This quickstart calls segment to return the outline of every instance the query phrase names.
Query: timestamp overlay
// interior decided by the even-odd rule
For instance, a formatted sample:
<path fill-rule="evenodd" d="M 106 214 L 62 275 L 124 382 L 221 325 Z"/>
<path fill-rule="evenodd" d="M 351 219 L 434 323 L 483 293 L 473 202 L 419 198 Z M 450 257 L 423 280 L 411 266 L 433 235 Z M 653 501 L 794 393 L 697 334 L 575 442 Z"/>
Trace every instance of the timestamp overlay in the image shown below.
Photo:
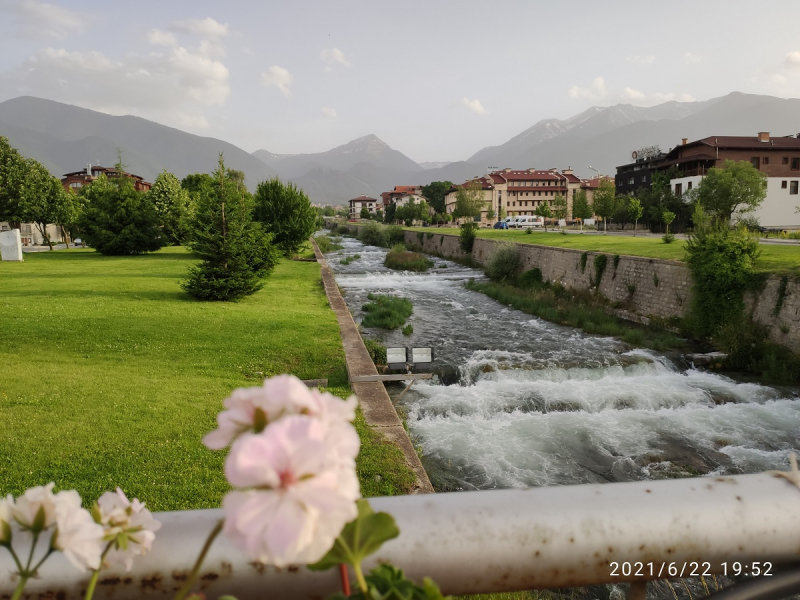
<path fill-rule="evenodd" d="M 714 574 L 721 574 L 727 576 L 771 576 L 773 572 L 773 563 L 766 561 L 732 561 L 713 564 L 709 561 L 694 561 L 652 562 L 630 561 L 612 561 L 609 565 L 609 576 L 618 577 L 622 580 L 631 580 L 639 578 L 654 579 L 710 576 Z"/>

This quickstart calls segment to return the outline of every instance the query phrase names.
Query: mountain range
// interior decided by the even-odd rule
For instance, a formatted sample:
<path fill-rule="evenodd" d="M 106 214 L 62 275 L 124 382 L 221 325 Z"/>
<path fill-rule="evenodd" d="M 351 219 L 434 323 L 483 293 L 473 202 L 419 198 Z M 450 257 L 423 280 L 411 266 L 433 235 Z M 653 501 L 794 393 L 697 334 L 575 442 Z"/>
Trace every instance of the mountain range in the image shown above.
<path fill-rule="evenodd" d="M 220 152 L 224 152 L 227 166 L 244 171 L 251 190 L 258 181 L 277 175 L 300 186 L 314 202 L 340 205 L 361 193 L 375 197 L 397 185 L 425 184 L 439 180 L 459 182 L 485 173 L 490 166 L 501 168 L 573 168 L 578 176 L 593 176 L 590 166 L 604 174 L 613 174 L 617 165 L 629 163 L 631 151 L 644 146 L 658 145 L 665 151 L 680 143 L 681 138 L 692 140 L 712 135 L 754 135 L 759 131 L 769 131 L 774 136 L 796 134 L 800 125 L 800 99 L 787 99 L 734 92 L 725 96 L 701 102 L 668 102 L 652 107 L 638 107 L 627 104 L 591 108 L 566 120 L 543 119 L 501 145 L 482 148 L 464 161 L 445 163 L 417 163 L 371 134 L 322 153 L 280 155 L 261 149 L 251 154 L 223 140 L 198 136 L 136 117 L 110 115 L 42 99 L 24 96 L 0 103 L 0 131 L 21 153 L 41 161 L 56 175 L 81 169 L 89 162 L 113 165 L 119 148 L 128 170 L 152 181 L 163 168 L 179 176 L 214 170 Z"/>

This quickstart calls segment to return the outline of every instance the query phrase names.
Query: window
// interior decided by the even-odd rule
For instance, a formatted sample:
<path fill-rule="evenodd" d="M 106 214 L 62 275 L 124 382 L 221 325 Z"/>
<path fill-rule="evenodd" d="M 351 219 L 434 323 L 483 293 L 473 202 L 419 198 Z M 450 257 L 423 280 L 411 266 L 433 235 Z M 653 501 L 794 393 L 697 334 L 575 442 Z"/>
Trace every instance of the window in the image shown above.
<path fill-rule="evenodd" d="M 769 164 L 769 157 L 763 157 L 762 164 L 767 165 Z"/>
<path fill-rule="evenodd" d="M 758 157 L 751 157 L 750 161 L 754 168 L 759 169 L 760 167 L 760 158 Z"/>
<path fill-rule="evenodd" d="M 788 165 L 789 163 L 789 158 L 787 157 L 782 157 L 782 164 L 784 165 Z"/>
<path fill-rule="evenodd" d="M 692 183 L 690 180 L 687 184 L 687 191 L 691 190 L 692 188 Z"/>
<path fill-rule="evenodd" d="M 630 179 L 629 177 L 628 183 L 629 185 L 633 185 L 634 183 L 634 179 L 632 176 Z"/>
<path fill-rule="evenodd" d="M 795 171 L 800 170 L 800 158 L 796 157 L 791 158 L 791 170 Z"/>
<path fill-rule="evenodd" d="M 677 196 L 681 196 L 682 194 L 682 183 L 676 183 L 675 186 L 675 193 Z"/>
<path fill-rule="evenodd" d="M 790 182 L 790 192 L 789 190 L 790 195 L 797 195 L 798 193 L 798 184 L 799 182 L 795 180 L 795 181 Z"/>
<path fill-rule="evenodd" d="M 781 189 L 787 189 L 787 181 L 785 180 L 784 179 L 781 183 Z"/>

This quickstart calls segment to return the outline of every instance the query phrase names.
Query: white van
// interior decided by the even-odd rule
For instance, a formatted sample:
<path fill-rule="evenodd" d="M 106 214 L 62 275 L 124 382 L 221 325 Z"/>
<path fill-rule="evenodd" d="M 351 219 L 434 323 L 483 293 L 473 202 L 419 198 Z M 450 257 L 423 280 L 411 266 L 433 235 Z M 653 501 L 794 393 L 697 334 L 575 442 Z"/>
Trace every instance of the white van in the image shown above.
<path fill-rule="evenodd" d="M 521 216 L 516 218 L 513 223 L 508 226 L 521 229 L 523 229 L 538 227 L 544 227 L 544 218 L 539 216 L 529 216 Z"/>

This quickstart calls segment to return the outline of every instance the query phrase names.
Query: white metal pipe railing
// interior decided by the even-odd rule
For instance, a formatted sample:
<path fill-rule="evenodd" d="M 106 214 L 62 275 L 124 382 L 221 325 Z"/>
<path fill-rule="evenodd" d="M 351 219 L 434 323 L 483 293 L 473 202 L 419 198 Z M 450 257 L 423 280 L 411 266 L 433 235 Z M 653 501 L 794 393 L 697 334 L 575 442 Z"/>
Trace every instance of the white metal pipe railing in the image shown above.
<path fill-rule="evenodd" d="M 575 586 L 624 581 L 632 578 L 612 574 L 612 562 L 674 563 L 679 566 L 689 562 L 711 563 L 711 572 L 722 573 L 726 562 L 730 574 L 733 562 L 786 564 L 800 561 L 800 489 L 783 479 L 768 473 L 733 477 L 710 477 L 676 480 L 423 495 L 371 499 L 373 508 L 393 514 L 401 530 L 400 538 L 387 543 L 369 562 L 390 561 L 414 579 L 431 576 L 445 593 L 458 594 Z M 146 594 L 165 597 L 179 587 L 209 531 L 222 513 L 217 510 L 158 513 L 163 526 L 150 553 L 137 559 L 134 572 L 103 572 L 95 598 L 138 598 Z M 303 568 L 278 570 L 255 564 L 220 536 L 210 551 L 199 583 L 210 599 L 227 592 L 240 598 L 323 598 L 339 589 L 338 572 L 312 573 Z M 42 567 L 42 579 L 28 583 L 28 597 L 80 598 L 88 577 L 76 571 L 58 554 Z M 6 551 L 0 552 L 0 593 L 12 588 L 13 564 Z"/>

